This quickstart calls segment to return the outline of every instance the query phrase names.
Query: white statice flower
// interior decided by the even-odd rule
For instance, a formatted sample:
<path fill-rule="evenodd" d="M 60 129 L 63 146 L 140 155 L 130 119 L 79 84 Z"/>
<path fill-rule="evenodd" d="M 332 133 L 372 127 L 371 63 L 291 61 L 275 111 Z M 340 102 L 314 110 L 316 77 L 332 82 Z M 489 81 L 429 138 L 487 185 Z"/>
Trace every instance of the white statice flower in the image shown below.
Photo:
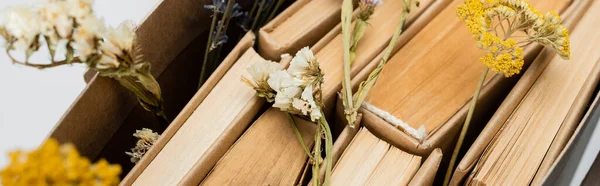
<path fill-rule="evenodd" d="M 309 47 L 304 47 L 296 53 L 295 57 L 293 58 L 287 71 L 294 76 L 298 77 L 302 77 L 307 75 L 310 74 L 311 63 L 315 62 L 317 60 L 316 59 L 313 53 L 310 49 Z"/>
<path fill-rule="evenodd" d="M 279 108 L 283 111 L 288 111 L 292 106 L 293 99 L 299 97 L 302 90 L 300 87 L 304 81 L 298 80 L 300 79 L 295 78 L 286 71 L 281 70 L 274 72 L 269 75 L 269 79 L 267 81 L 270 87 L 277 92 L 275 98 L 275 102 L 273 106 Z"/>
<path fill-rule="evenodd" d="M 383 0 L 364 0 L 365 3 L 370 4 L 375 6 L 379 6 L 383 5 Z"/>
<path fill-rule="evenodd" d="M 292 105 L 296 108 L 296 109 L 301 110 L 304 115 L 310 116 L 312 122 L 313 121 L 314 122 L 321 118 L 322 116 L 321 110 L 314 100 L 313 89 L 312 85 L 308 85 L 303 91 L 301 95 L 301 101 L 305 103 L 303 104 L 299 104 L 302 102 L 298 101 L 298 99 L 294 100 L 295 104 Z"/>
<path fill-rule="evenodd" d="M 84 19 L 86 17 L 92 14 L 92 6 L 94 1 L 92 0 L 66 0 L 65 2 L 69 5 L 68 10 L 68 14 L 72 17 L 76 18 L 78 20 Z"/>
<path fill-rule="evenodd" d="M 55 35 L 54 31 L 56 31 L 60 37 L 64 38 L 68 37 L 72 33 L 73 27 L 73 22 L 71 18 L 68 13 L 69 5 L 64 1 L 49 1 L 40 9 L 40 13 L 45 22 L 46 29 L 44 29 L 44 35 L 51 37 Z"/>
<path fill-rule="evenodd" d="M 253 86 L 257 86 L 259 85 L 266 84 L 270 74 L 280 69 L 280 65 L 277 63 L 272 61 L 266 60 L 261 60 L 263 61 L 258 61 L 251 65 L 251 66 L 247 67 L 247 71 L 250 75 L 250 77 L 246 79 L 251 79 Z"/>
<path fill-rule="evenodd" d="M 41 30 L 42 22 L 42 18 L 34 8 L 25 6 L 18 6 L 5 9 L 4 14 L 4 18 L 5 28 L 9 34 L 17 39 L 15 43 L 14 42 L 14 47 L 18 50 L 24 51 L 30 48 L 33 42 L 39 39 L 38 35 L 40 34 Z"/>
<path fill-rule="evenodd" d="M 76 49 L 76 55 L 80 57 L 85 63 L 89 57 L 94 54 L 98 54 L 97 47 L 97 41 L 104 33 L 106 29 L 104 23 L 104 21 L 94 16 L 88 16 L 80 21 L 79 26 L 75 31 L 73 35 L 73 42 L 71 43 L 72 47 Z"/>
<path fill-rule="evenodd" d="M 104 41 L 101 44 L 100 49 L 102 50 L 103 54 L 116 59 L 117 56 L 122 56 L 124 51 L 132 51 L 133 47 L 133 43 L 135 39 L 135 34 L 133 30 L 133 24 L 129 21 L 125 21 L 119 25 L 116 29 L 114 28 L 108 28 L 104 37 Z"/>
<path fill-rule="evenodd" d="M 95 68 L 102 70 L 109 69 L 118 68 L 120 65 L 119 61 L 117 61 L 117 59 L 111 57 L 105 56 L 107 55 L 102 55 L 97 62 Z"/>

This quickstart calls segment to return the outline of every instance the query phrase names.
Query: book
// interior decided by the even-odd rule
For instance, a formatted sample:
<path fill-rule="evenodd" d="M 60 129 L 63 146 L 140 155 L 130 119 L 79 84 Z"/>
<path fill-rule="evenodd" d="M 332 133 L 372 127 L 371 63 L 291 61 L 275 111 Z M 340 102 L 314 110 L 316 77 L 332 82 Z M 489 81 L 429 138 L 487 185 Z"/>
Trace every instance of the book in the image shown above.
<path fill-rule="evenodd" d="M 547 172 L 546 162 L 552 163 L 556 158 L 548 155 L 553 149 L 554 144 L 561 133 L 561 128 L 575 126 L 581 118 L 582 108 L 587 106 L 590 97 L 580 102 L 579 96 L 593 90 L 597 83 L 597 78 L 600 72 L 598 63 L 600 55 L 597 51 L 597 47 L 589 43 L 596 43 L 600 42 L 599 28 L 595 26 L 598 20 L 597 12 L 600 11 L 600 2 L 593 1 L 588 9 L 571 33 L 571 46 L 572 56 L 570 61 L 563 60 L 558 55 L 551 55 L 544 57 L 548 60 L 538 61 L 544 65 L 539 69 L 539 73 L 524 97 L 519 101 L 517 106 L 503 123 L 502 127 L 489 144 L 474 168 L 466 183 L 470 185 L 518 185 L 539 184 L 541 180 L 539 177 L 544 177 Z M 588 83 L 587 79 L 595 79 L 593 83 Z M 574 115 L 579 115 L 579 117 L 570 117 Z M 531 72 L 536 72 L 534 68 Z"/>
<path fill-rule="evenodd" d="M 403 47 L 391 57 L 381 73 L 377 82 L 372 88 L 366 100 L 374 109 L 364 109 L 363 124 L 373 132 L 389 140 L 392 144 L 405 148 L 408 152 L 420 155 L 427 155 L 435 148 L 440 147 L 445 153 L 450 150 L 453 139 L 459 131 L 467 111 L 465 107 L 474 93 L 481 75 L 487 67 L 479 62 L 479 58 L 486 52 L 478 48 L 470 33 L 456 15 L 456 8 L 464 0 L 454 0 L 434 18 L 416 35 Z M 493 72 L 488 74 L 483 93 L 477 106 L 479 115 L 493 109 L 486 106 L 487 102 L 501 96 L 494 92 L 502 90 L 508 91 L 510 86 L 503 82 L 504 77 Z M 551 1 L 531 0 L 530 3 L 541 11 L 558 10 L 560 12 L 570 5 L 570 0 Z M 526 61 L 530 62 L 537 52 L 533 50 L 526 50 Z M 356 79 L 366 79 L 367 74 L 362 73 Z M 405 131 L 410 130 L 419 132 L 420 138 L 410 132 Z M 398 125 L 404 125 L 403 130 L 393 128 Z M 370 68 L 365 69 L 370 72 Z"/>
<path fill-rule="evenodd" d="M 369 20 L 370 26 L 367 28 L 363 37 L 359 42 L 356 52 L 356 57 L 351 68 L 351 77 L 355 76 L 361 70 L 370 63 L 378 63 L 372 60 L 385 49 L 390 41 L 392 35 L 400 20 L 401 10 L 405 5 L 402 1 L 386 1 L 384 6 L 380 6 L 376 7 L 374 13 Z M 340 91 L 343 78 L 343 36 L 341 30 L 341 26 L 337 26 L 313 47 L 316 52 L 315 56 L 321 63 L 321 68 L 325 73 L 326 84 L 327 88 L 323 91 L 325 105 L 333 105 L 326 108 L 326 113 L 332 112 L 336 93 Z M 419 31 L 427 22 L 449 2 L 446 0 L 442 1 L 422 0 L 420 6 L 410 13 L 407 23 L 407 31 L 402 34 L 400 40 L 396 45 L 400 47 Z"/>
<path fill-rule="evenodd" d="M 259 53 L 267 59 L 274 60 L 279 60 L 280 56 L 285 53 L 294 53 L 303 47 L 313 45 L 339 23 L 340 19 L 342 0 L 298 0 L 267 24 L 260 29 L 259 34 L 258 48 Z"/>
<path fill-rule="evenodd" d="M 469 148 L 465 155 L 459 158 L 460 162 L 455 169 L 450 182 L 449 186 L 461 185 L 469 175 L 483 152 L 507 119 L 517 107 L 519 102 L 523 99 L 544 68 L 547 62 L 537 62 L 540 61 L 548 61 L 554 51 L 543 50 L 527 70 L 508 94 L 492 117 L 485 123 L 487 123 L 478 135 L 475 140 Z M 570 30 L 573 30 L 590 5 L 592 1 L 583 0 L 585 1 L 574 1 L 563 14 L 563 25 Z M 561 146 L 560 141 L 565 145 L 566 138 L 570 137 L 567 131 L 573 129 L 565 126 L 563 134 L 556 137 L 557 146 Z M 547 153 L 548 160 L 562 150 L 555 147 L 556 151 Z M 586 97 L 583 93 L 578 99 L 583 99 Z M 578 122 L 574 120 L 570 122 Z M 571 116 L 577 116 L 575 114 Z"/>
<path fill-rule="evenodd" d="M 246 67 L 262 59 L 251 47 L 244 49 L 243 53 L 202 101 L 196 108 L 192 108 L 193 112 L 188 118 L 182 118 L 184 122 L 180 126 L 168 141 L 135 180 L 132 185 L 172 185 L 184 183 L 188 180 L 194 180 L 202 172 L 195 169 L 201 168 L 196 162 L 203 166 L 215 164 L 219 157 L 224 154 L 251 121 L 265 101 L 257 96 L 254 90 L 239 79 L 243 75 L 247 75 Z M 190 172 L 194 172 L 194 176 L 185 176 Z M 204 173 L 208 173 L 208 168 Z"/>
<path fill-rule="evenodd" d="M 204 179 L 200 185 L 296 185 L 300 176 L 297 172 L 302 172 L 307 162 L 308 157 L 295 134 L 290 122 L 255 122 L 238 140 L 225 155 L 219 161 L 214 167 L 208 176 Z M 294 119 L 306 145 L 312 146 L 317 125 L 303 119 L 295 117 Z M 260 117 L 271 120 L 279 120 L 283 121 L 288 120 L 286 114 L 272 108 Z"/>
<path fill-rule="evenodd" d="M 344 152 L 333 170 L 330 185 L 334 186 L 337 185 L 407 185 L 418 170 L 421 164 L 421 157 L 407 153 L 393 146 L 371 134 L 366 128 L 361 128 L 350 144 Z"/>

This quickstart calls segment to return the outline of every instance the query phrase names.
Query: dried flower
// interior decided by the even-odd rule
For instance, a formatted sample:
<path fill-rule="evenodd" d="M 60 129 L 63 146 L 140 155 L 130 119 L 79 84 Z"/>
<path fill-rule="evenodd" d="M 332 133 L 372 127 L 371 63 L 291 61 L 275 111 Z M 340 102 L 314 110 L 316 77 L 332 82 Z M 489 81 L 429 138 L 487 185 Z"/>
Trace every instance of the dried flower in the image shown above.
<path fill-rule="evenodd" d="M 98 53 L 98 44 L 101 39 L 101 36 L 106 32 L 106 28 L 103 20 L 99 19 L 95 16 L 91 15 L 93 16 L 88 16 L 80 20 L 78 29 L 74 32 L 73 37 L 73 41 L 70 45 L 75 49 L 76 55 L 80 57 L 82 61 L 89 61 L 92 56 Z"/>
<path fill-rule="evenodd" d="M 45 185 L 117 185 L 119 182 L 119 175 L 121 172 L 121 167 L 116 164 L 112 165 L 103 159 L 92 165 L 87 158 L 81 156 L 73 145 L 69 144 L 61 145 L 55 139 L 49 139 L 37 149 L 30 152 L 24 152 L 19 150 L 9 153 L 10 161 L 9 165 L 0 171 L 1 185 L 8 186 Z"/>
<path fill-rule="evenodd" d="M 13 46 L 18 50 L 22 51 L 35 50 L 39 49 L 38 37 L 41 32 L 42 18 L 32 7 L 22 6 L 7 8 L 4 13 L 5 13 L 4 18 L 5 28 L 8 34 L 10 34 L 11 38 L 5 38 L 7 41 L 7 43 L 14 42 Z M 12 41 L 14 37 L 14 41 Z"/>
<path fill-rule="evenodd" d="M 250 77 L 246 77 L 242 76 L 242 81 L 255 89 L 259 97 L 264 97 L 270 102 L 274 101 L 276 92 L 269 86 L 268 82 L 269 78 L 269 74 L 270 74 L 276 71 L 280 68 L 278 63 L 271 61 L 263 60 L 265 61 L 259 61 L 253 64 L 247 68 L 248 74 L 249 72 Z"/>
<path fill-rule="evenodd" d="M 524 0 L 468 0 L 457 8 L 457 14 L 461 20 L 463 20 L 471 33 L 476 40 L 479 47 L 487 51 L 487 54 L 480 58 L 480 61 L 493 70 L 499 73 L 503 73 L 507 78 L 520 72 L 524 63 L 523 58 L 523 51 L 522 47 L 535 42 L 554 49 L 563 59 L 570 59 L 570 45 L 568 32 L 566 28 L 560 24 L 561 19 L 556 12 L 552 11 L 544 15 L 530 5 Z M 513 39 L 518 31 L 525 33 L 526 41 L 517 42 Z M 510 20 L 511 24 L 504 24 Z"/>
<path fill-rule="evenodd" d="M 137 163 L 145 154 L 159 138 L 160 136 L 158 133 L 154 132 L 150 129 L 146 128 L 141 129 L 143 130 L 136 130 L 136 132 L 132 135 L 135 137 L 139 139 L 136 144 L 135 148 L 131 148 L 131 152 L 126 152 L 124 153 L 128 155 L 131 157 L 130 160 L 133 163 Z"/>
<path fill-rule="evenodd" d="M 319 67 L 318 62 L 309 48 L 306 47 L 297 52 L 296 56 L 291 61 L 290 66 L 287 70 L 277 70 L 280 66 L 276 63 L 267 61 L 260 61 L 254 64 L 247 69 L 253 80 L 242 76 L 242 80 L 255 89 L 260 97 L 265 97 L 270 102 L 274 102 L 273 107 L 279 108 L 280 110 L 294 114 L 310 117 L 313 122 L 322 117 L 321 106 L 321 89 L 323 82 L 323 75 Z"/>
<path fill-rule="evenodd" d="M 310 83 L 323 78 L 321 71 L 317 60 L 312 52 L 309 47 L 305 47 L 298 51 L 295 56 L 290 63 L 290 67 L 286 70 L 292 75 L 297 78 L 302 80 L 306 83 Z"/>
<path fill-rule="evenodd" d="M 283 70 L 274 72 L 269 75 L 268 83 L 271 88 L 276 91 L 276 94 L 273 107 L 279 108 L 283 111 L 287 111 L 294 107 L 291 106 L 293 99 L 299 96 L 302 90 L 300 86 L 303 84 L 303 81 L 294 77 L 286 71 Z"/>
<path fill-rule="evenodd" d="M 93 0 L 64 0 L 67 2 L 65 3 L 69 5 L 68 11 L 70 16 L 76 18 L 79 22 L 79 20 L 83 19 L 92 14 L 92 6 L 94 2 Z M 48 0 L 51 1 L 55 1 L 53 0 Z"/>
<path fill-rule="evenodd" d="M 312 122 L 313 121 L 314 122 L 321 118 L 322 116 L 321 110 L 315 101 L 313 93 L 313 89 L 312 85 L 308 85 L 303 91 L 300 98 L 294 98 L 293 104 L 292 104 L 294 108 L 298 110 L 304 115 L 310 116 Z"/>
<path fill-rule="evenodd" d="M 366 4 L 369 4 L 375 6 L 379 6 L 383 5 L 383 0 L 364 0 L 360 1 Z"/>
<path fill-rule="evenodd" d="M 134 45 L 136 35 L 133 29 L 133 23 L 125 22 L 117 28 L 106 28 L 103 22 L 94 15 L 91 8 L 94 0 L 46 0 L 34 8 L 24 6 L 9 8 L 5 11 L 5 25 L 0 25 L 0 35 L 6 42 L 6 53 L 13 63 L 42 69 L 55 67 L 68 64 L 79 63 L 85 64 L 90 68 L 98 71 L 99 75 L 106 76 L 116 79 L 122 85 L 136 94 L 141 105 L 147 110 L 155 113 L 162 120 L 166 120 L 162 107 L 162 100 L 160 87 L 150 72 L 150 64 L 143 60 L 139 46 Z M 47 45 L 51 58 L 50 63 L 32 63 L 28 60 L 32 54 L 38 51 L 42 44 Z M 55 61 L 55 54 L 58 47 L 65 48 L 66 52 L 63 60 Z M 12 51 L 25 53 L 25 60 L 17 60 L 12 55 Z"/>

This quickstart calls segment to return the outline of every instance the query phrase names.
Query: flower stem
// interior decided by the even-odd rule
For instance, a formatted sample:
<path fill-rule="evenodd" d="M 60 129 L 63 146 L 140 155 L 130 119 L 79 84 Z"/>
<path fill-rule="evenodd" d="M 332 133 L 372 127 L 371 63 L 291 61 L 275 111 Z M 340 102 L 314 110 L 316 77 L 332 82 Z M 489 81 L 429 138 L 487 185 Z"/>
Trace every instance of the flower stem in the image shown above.
<path fill-rule="evenodd" d="M 330 180 L 332 169 L 333 162 L 332 151 L 333 146 L 332 137 L 331 131 L 328 123 L 324 117 L 320 117 L 319 124 L 323 127 L 325 134 L 325 143 L 326 161 L 327 159 L 326 166 L 324 184 L 324 185 L 328 185 Z M 321 114 L 324 115 L 323 111 Z"/>
<path fill-rule="evenodd" d="M 318 177 L 320 166 L 321 161 L 322 163 L 321 152 L 321 143 L 322 133 L 321 128 L 322 127 L 318 126 L 314 138 L 315 141 L 314 142 L 315 144 L 313 148 L 313 170 L 312 168 L 313 172 L 312 171 L 314 181 L 314 185 L 317 186 L 321 185 L 319 181 L 319 175 Z"/>
<path fill-rule="evenodd" d="M 213 20 L 212 18 L 211 26 L 209 30 L 209 38 L 208 38 L 206 47 L 203 61 L 200 76 L 199 83 L 198 87 L 201 87 L 203 85 L 208 61 L 208 58 L 210 53 L 210 49 L 212 44 L 214 28 L 217 21 L 218 13 L 218 9 L 216 6 L 213 10 L 213 16 L 212 14 Z"/>
<path fill-rule="evenodd" d="M 265 4 L 266 3 L 265 0 L 261 0 L 261 3 L 259 5 L 259 9 L 258 7 L 257 13 L 252 24 L 250 28 L 252 29 L 250 30 L 255 30 L 255 26 L 256 26 L 262 11 L 263 7 Z"/>
<path fill-rule="evenodd" d="M 309 159 L 313 159 L 311 152 L 308 147 L 304 141 L 302 136 L 292 115 L 290 113 L 286 113 L 286 114 L 288 118 L 291 122 L 293 126 L 294 131 L 300 143 L 309 157 Z"/>
<path fill-rule="evenodd" d="M 353 126 L 354 122 L 354 118 L 352 113 L 355 113 L 353 106 L 352 92 L 351 81 L 351 58 L 350 54 L 351 42 L 351 29 L 352 15 L 353 9 L 352 0 L 344 0 L 342 7 L 341 19 L 343 39 L 344 60 L 343 67 L 344 77 L 342 85 L 342 96 L 345 114 L 347 119 L 350 126 Z"/>
<path fill-rule="evenodd" d="M 397 26 L 393 35 L 386 49 L 383 57 L 378 65 L 369 75 L 366 80 L 361 83 L 356 93 L 353 97 L 348 99 L 354 99 L 354 104 L 356 105 L 351 105 L 353 113 L 346 113 L 348 118 L 349 116 L 356 115 L 356 110 L 361 107 L 369 92 L 376 82 L 385 65 L 391 56 L 391 54 L 400 35 L 402 33 L 410 12 L 413 4 L 411 0 L 404 0 L 404 6 L 403 11 L 401 15 L 400 22 Z M 348 122 L 350 126 L 354 125 L 354 120 Z"/>
<path fill-rule="evenodd" d="M 276 5 L 275 7 L 270 14 L 267 20 L 267 22 L 273 19 L 278 10 L 282 4 L 283 4 L 284 0 L 279 0 Z"/>
<path fill-rule="evenodd" d="M 468 112 L 465 122 L 462 127 L 462 129 L 452 155 L 450 161 L 445 177 L 443 186 L 447 186 L 449 183 L 450 179 L 453 172 L 454 165 L 456 162 L 458 154 L 460 150 L 468 129 L 479 97 L 482 87 L 485 81 L 485 79 L 489 71 L 489 68 L 486 68 L 481 77 L 479 82 L 478 87 L 472 99 Z"/>

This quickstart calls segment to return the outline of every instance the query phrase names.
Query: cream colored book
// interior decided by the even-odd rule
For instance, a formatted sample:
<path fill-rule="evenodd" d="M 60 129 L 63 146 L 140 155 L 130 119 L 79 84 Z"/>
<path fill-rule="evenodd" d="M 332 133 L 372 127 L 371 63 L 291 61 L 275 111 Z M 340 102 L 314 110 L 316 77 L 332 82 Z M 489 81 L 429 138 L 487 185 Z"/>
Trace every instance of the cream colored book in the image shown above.
<path fill-rule="evenodd" d="M 252 48 L 248 48 L 245 52 L 229 70 L 210 92 L 203 101 L 170 140 L 161 150 L 147 167 L 136 179 L 133 185 L 172 185 L 183 184 L 181 182 L 195 177 L 186 177 L 187 174 L 193 170 L 197 169 L 196 162 L 210 162 L 211 156 L 214 152 L 222 152 L 223 155 L 230 146 L 224 145 L 233 136 L 237 138 L 258 112 L 264 100 L 258 97 L 253 89 L 241 81 L 240 78 L 243 74 L 249 73 L 245 69 L 251 64 L 262 59 Z M 224 150 L 222 146 L 226 146 Z"/>
<path fill-rule="evenodd" d="M 334 168 L 331 179 L 330 185 L 334 186 L 357 185 L 407 185 L 420 167 L 421 163 L 421 157 L 407 153 L 389 144 L 370 133 L 366 128 L 362 128 L 354 138 L 342 155 L 340 159 Z"/>
<path fill-rule="evenodd" d="M 355 75 L 372 61 L 376 56 L 382 52 L 389 42 L 393 33 L 399 22 L 402 11 L 398 11 L 404 7 L 403 1 L 395 1 L 386 1 L 385 5 L 376 7 L 374 13 L 369 20 L 369 25 L 363 37 L 360 41 L 357 48 L 355 61 L 352 63 L 351 76 Z M 336 93 L 340 91 L 343 78 L 343 37 L 340 26 L 333 30 L 323 39 L 316 44 L 315 49 L 319 51 L 314 55 L 321 63 L 321 67 L 324 71 L 327 88 L 323 91 L 325 103 L 332 106 L 325 109 L 333 109 L 333 104 Z M 447 1 L 420 0 L 421 6 L 412 11 L 407 21 L 410 25 L 408 27 L 412 32 L 404 32 L 402 36 L 403 40 L 396 45 L 400 47 L 411 37 L 417 32 L 444 6 L 449 2 Z"/>
<path fill-rule="evenodd" d="M 465 26 L 456 15 L 456 7 L 465 0 L 454 0 L 437 16 L 432 20 L 403 47 L 390 58 L 376 83 L 372 88 L 365 101 L 374 107 L 366 109 L 377 115 L 367 114 L 363 117 L 365 126 L 384 125 L 389 126 L 376 126 L 380 128 L 402 125 L 408 126 L 412 130 L 424 129 L 424 136 L 420 139 L 408 132 L 401 131 L 393 134 L 390 129 L 380 130 L 372 130 L 373 133 L 385 136 L 395 136 L 395 139 L 402 139 L 392 143 L 405 148 L 410 152 L 425 155 L 435 148 L 440 147 L 446 153 L 449 147 L 448 138 L 455 136 L 458 131 L 455 127 L 445 126 L 447 123 L 456 124 L 458 128 L 464 119 L 454 116 L 458 113 L 467 114 L 460 111 L 470 100 L 476 89 L 481 75 L 487 67 L 478 60 L 485 52 L 477 47 L 476 43 Z M 529 0 L 530 4 L 543 12 L 551 10 L 563 10 L 570 5 L 570 0 L 547 1 L 543 0 Z M 373 117 L 386 119 L 383 124 L 375 124 Z M 497 74 L 492 72 L 486 77 L 486 84 Z M 485 107 L 485 101 L 478 103 L 478 107 Z"/>
<path fill-rule="evenodd" d="M 599 20 L 600 2 L 594 0 L 571 34 L 571 61 L 564 60 L 557 56 L 547 57 L 539 62 L 546 65 L 524 97 L 488 146 L 467 181 L 467 185 L 537 185 L 536 176 L 545 177 L 545 174 L 537 175 L 541 170 L 541 166 L 547 155 L 560 130 L 568 121 L 572 111 L 585 106 L 586 104 L 579 105 L 575 103 L 582 91 L 593 91 L 585 86 L 586 79 L 595 78 L 599 75 L 597 70 L 600 53 L 596 44 L 600 42 L 600 29 L 597 25 Z"/>
<path fill-rule="evenodd" d="M 279 59 L 280 55 L 286 53 L 294 53 L 303 47 L 315 45 L 314 44 L 340 22 L 340 17 L 342 0 L 298 0 L 266 25 L 260 29 L 259 36 L 259 53 L 268 59 L 275 60 Z"/>
<path fill-rule="evenodd" d="M 211 172 L 200 185 L 273 185 L 295 185 L 300 176 L 297 172 L 302 172 L 306 164 L 308 157 L 299 142 L 290 123 L 263 122 L 256 123 L 244 133 L 221 160 L 215 166 Z M 316 125 L 303 119 L 295 118 L 296 123 L 305 143 L 310 147 L 313 143 L 316 129 Z M 265 113 L 260 117 L 276 120 L 284 120 L 288 119 L 285 114 L 277 110 L 271 110 Z"/>

